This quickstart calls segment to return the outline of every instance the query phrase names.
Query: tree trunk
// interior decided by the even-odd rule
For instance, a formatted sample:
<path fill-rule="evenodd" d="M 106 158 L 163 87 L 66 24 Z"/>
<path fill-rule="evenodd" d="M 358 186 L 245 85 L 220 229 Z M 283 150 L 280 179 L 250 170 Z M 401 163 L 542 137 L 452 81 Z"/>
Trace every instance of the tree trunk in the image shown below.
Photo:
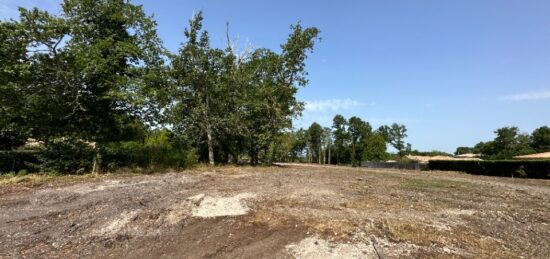
<path fill-rule="evenodd" d="M 212 134 L 210 126 L 208 125 L 206 130 L 207 136 L 208 154 L 209 165 L 214 165 L 214 154 L 213 145 Z"/>
<path fill-rule="evenodd" d="M 93 159 L 92 172 L 93 174 L 97 174 L 101 169 L 101 161 L 102 163 L 101 153 L 99 147 L 96 147 L 96 151 Z"/>
<path fill-rule="evenodd" d="M 356 166 L 356 150 L 355 143 L 352 143 L 352 152 L 351 157 L 352 155 L 351 160 L 352 166 Z"/>
<path fill-rule="evenodd" d="M 331 162 L 331 146 L 329 143 L 328 150 L 328 163 L 330 166 Z"/>
<path fill-rule="evenodd" d="M 322 164 L 322 148 L 320 144 L 319 147 L 318 158 L 319 164 Z"/>

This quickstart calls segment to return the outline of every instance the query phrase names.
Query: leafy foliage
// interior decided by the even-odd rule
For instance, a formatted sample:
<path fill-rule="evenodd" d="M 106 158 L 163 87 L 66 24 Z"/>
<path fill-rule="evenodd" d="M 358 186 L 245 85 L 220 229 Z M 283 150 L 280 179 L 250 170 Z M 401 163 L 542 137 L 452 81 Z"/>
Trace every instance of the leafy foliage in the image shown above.
<path fill-rule="evenodd" d="M 75 173 L 79 174 L 86 173 L 91 171 L 93 158 L 95 153 L 92 147 L 87 143 L 85 143 L 76 139 L 57 139 L 46 143 L 43 151 L 37 154 L 37 157 L 39 162 L 37 166 L 41 172 L 71 173 Z"/>
<path fill-rule="evenodd" d="M 234 157 L 245 151 L 253 164 L 259 163 L 261 153 L 265 162 L 273 159 L 273 153 L 268 154 L 282 131 L 292 126 L 292 119 L 299 115 L 303 105 L 295 99 L 298 86 L 305 86 L 307 82 L 304 62 L 308 52 L 312 50 L 319 31 L 315 28 L 303 28 L 298 24 L 291 27 L 292 31 L 280 54 L 268 49 L 259 49 L 237 55 L 229 41 L 226 50 L 211 48 L 208 32 L 202 29 L 202 13 L 198 13 L 189 23 L 189 28 L 184 32 L 187 40 L 182 46 L 178 54 L 173 57 L 171 72 L 174 81 L 172 89 L 173 105 L 169 111 L 169 122 L 176 126 L 178 133 L 190 136 L 195 136 L 194 141 L 199 150 L 206 150 L 208 163 L 213 164 L 216 159 L 227 162 L 229 155 Z M 224 152 L 225 156 L 215 155 Z"/>
<path fill-rule="evenodd" d="M 379 133 L 375 133 L 370 135 L 364 139 L 364 148 L 362 154 L 362 161 L 385 161 L 390 157 L 386 151 L 386 142 L 383 136 Z"/>
<path fill-rule="evenodd" d="M 165 167 L 180 168 L 190 166 L 196 163 L 198 158 L 195 150 L 187 148 L 188 147 L 184 140 L 180 139 L 169 131 L 165 130 L 152 131 L 145 139 L 143 143 L 132 141 L 118 142 L 110 143 L 106 145 L 102 161 L 107 168 L 112 170 L 123 167 Z"/>
<path fill-rule="evenodd" d="M 531 136 L 532 139 L 531 146 L 534 149 L 538 152 L 549 152 L 550 150 L 550 127 L 546 126 L 542 126 L 534 130 Z"/>
<path fill-rule="evenodd" d="M 472 148 L 466 147 L 459 147 L 456 152 L 457 153 L 467 152 L 481 154 L 486 159 L 496 160 L 501 159 L 510 159 L 516 156 L 530 154 L 540 152 L 550 152 L 550 128 L 547 126 L 543 126 L 534 130 L 532 134 L 520 133 L 519 127 L 506 127 L 500 128 L 494 131 L 495 135 L 496 135 L 493 141 L 481 142 L 477 144 Z"/>

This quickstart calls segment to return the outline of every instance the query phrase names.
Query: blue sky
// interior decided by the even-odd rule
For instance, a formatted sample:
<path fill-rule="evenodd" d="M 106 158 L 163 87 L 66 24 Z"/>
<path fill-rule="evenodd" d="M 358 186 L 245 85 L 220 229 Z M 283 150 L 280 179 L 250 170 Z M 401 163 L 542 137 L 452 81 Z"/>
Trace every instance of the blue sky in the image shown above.
<path fill-rule="evenodd" d="M 303 25 L 319 27 L 322 39 L 307 62 L 310 84 L 299 91 L 298 98 L 307 102 L 307 109 L 295 125 L 307 127 L 314 120 L 328 127 L 334 114 L 339 113 L 347 117 L 355 115 L 367 120 L 375 126 L 396 122 L 405 124 L 409 131 L 407 141 L 413 144 L 413 149 L 453 151 L 459 145 L 473 145 L 479 141 L 492 139 L 496 128 L 507 126 L 518 126 L 523 132 L 530 132 L 537 127 L 550 124 L 550 0 L 465 0 L 445 1 L 435 0 L 323 1 L 308 0 L 258 1 L 251 0 L 221 1 L 155 1 L 141 0 L 133 2 L 143 5 L 147 13 L 153 14 L 158 23 L 158 32 L 168 49 L 175 51 L 184 39 L 183 30 L 194 11 L 203 10 L 205 17 L 205 26 L 209 31 L 214 45 L 222 47 L 225 42 L 225 24 L 229 21 L 231 34 L 239 39 L 240 44 L 278 49 L 288 36 L 290 24 L 301 21 Z M 16 6 L 35 6 L 55 12 L 59 11 L 58 0 L 0 0 L 0 18 L 16 18 Z"/>

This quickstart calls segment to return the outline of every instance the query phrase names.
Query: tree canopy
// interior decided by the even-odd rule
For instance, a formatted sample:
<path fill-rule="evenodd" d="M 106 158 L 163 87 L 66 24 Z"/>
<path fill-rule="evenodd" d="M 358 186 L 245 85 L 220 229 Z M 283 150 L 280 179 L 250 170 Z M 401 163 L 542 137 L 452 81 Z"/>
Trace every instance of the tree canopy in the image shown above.
<path fill-rule="evenodd" d="M 185 30 L 183 42 L 177 53 L 168 53 L 156 33 L 156 22 L 143 11 L 142 7 L 125 0 L 64 0 L 60 14 L 56 15 L 37 9 L 20 9 L 20 20 L 0 21 L 0 148 L 9 149 L 19 146 L 28 138 L 35 138 L 49 145 L 64 145 L 67 141 L 93 143 L 97 161 L 114 142 L 133 141 L 145 141 L 146 135 L 158 129 L 168 129 L 191 150 L 195 150 L 201 160 L 211 163 L 219 162 L 238 161 L 240 156 L 247 156 L 253 164 L 275 160 L 275 146 L 292 127 L 292 120 L 301 114 L 304 104 L 295 98 L 298 89 L 308 84 L 305 61 L 319 39 L 319 30 L 314 27 L 304 27 L 299 23 L 292 25 L 287 39 L 277 51 L 265 48 L 236 50 L 228 32 L 227 48 L 211 47 L 209 33 L 203 26 L 203 17 L 201 12 L 193 16 Z M 65 147 L 83 147 L 79 144 Z"/>

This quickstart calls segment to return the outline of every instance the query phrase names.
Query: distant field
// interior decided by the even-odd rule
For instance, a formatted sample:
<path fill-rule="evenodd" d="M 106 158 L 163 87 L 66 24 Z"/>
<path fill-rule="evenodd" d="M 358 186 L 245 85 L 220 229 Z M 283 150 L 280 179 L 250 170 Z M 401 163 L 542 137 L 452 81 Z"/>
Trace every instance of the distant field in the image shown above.
<path fill-rule="evenodd" d="M 330 258 L 427 257 L 450 258 L 550 258 L 550 181 L 488 177 L 449 172 L 431 172 L 367 169 L 296 164 L 284 164 L 277 167 L 223 167 L 163 174 L 72 178 L 68 180 L 26 181 L 5 181 L 0 187 L 0 257 L 131 257 L 150 258 L 169 257 L 192 258 Z"/>

